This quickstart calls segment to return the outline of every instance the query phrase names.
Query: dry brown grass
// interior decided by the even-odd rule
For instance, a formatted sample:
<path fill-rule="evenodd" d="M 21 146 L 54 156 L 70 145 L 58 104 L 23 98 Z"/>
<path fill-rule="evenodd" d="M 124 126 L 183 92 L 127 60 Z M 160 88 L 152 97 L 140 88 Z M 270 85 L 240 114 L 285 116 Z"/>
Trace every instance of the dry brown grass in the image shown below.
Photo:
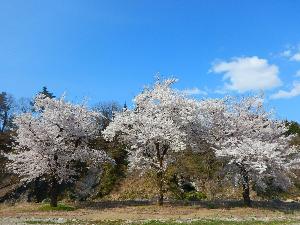
<path fill-rule="evenodd" d="M 20 203 L 13 206 L 2 204 L 0 207 L 0 217 L 12 217 L 29 218 L 33 217 L 38 218 L 59 218 L 85 220 L 129 220 L 133 221 L 151 219 L 151 220 L 172 219 L 211 219 L 209 218 L 218 219 L 251 219 L 251 218 L 264 220 L 267 218 L 284 220 L 285 219 L 293 219 L 300 220 L 300 211 L 293 211 L 292 213 L 288 213 L 281 211 L 269 209 L 249 208 L 240 207 L 211 209 L 200 206 L 184 206 L 167 204 L 167 205 L 161 207 L 153 204 L 148 205 L 126 206 L 104 207 L 97 208 L 91 205 L 91 208 L 87 205 L 83 206 L 78 205 L 76 211 L 49 211 L 45 212 L 40 210 L 41 204 Z"/>

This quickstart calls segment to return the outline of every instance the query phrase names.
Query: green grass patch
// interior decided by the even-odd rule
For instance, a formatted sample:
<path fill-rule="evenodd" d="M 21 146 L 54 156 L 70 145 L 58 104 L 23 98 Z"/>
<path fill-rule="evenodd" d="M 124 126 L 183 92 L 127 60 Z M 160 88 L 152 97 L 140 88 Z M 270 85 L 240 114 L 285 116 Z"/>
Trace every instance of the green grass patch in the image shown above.
<path fill-rule="evenodd" d="M 46 205 L 42 205 L 39 209 L 41 211 L 73 211 L 77 208 L 63 204 L 58 204 L 57 207 L 52 207 L 48 204 L 44 204 Z"/>
<path fill-rule="evenodd" d="M 52 220 L 51 221 L 45 220 L 44 221 L 40 219 L 38 220 L 29 220 L 24 222 L 27 224 L 57 224 L 70 225 L 79 224 L 77 225 L 86 224 L 103 225 L 130 225 L 130 223 L 127 223 L 121 220 L 111 221 L 105 221 L 107 220 L 101 221 L 89 221 L 75 220 L 77 221 L 68 220 L 64 221 L 64 222 Z"/>
<path fill-rule="evenodd" d="M 55 223 L 48 221 L 25 221 L 26 224 L 55 224 Z"/>

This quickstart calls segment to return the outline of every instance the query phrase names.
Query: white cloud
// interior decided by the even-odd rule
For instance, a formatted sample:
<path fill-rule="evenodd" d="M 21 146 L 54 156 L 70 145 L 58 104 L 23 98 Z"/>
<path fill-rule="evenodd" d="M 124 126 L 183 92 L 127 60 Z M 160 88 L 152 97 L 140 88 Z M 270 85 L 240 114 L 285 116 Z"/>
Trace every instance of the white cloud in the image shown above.
<path fill-rule="evenodd" d="M 199 89 L 200 88 L 190 88 L 192 89 L 187 89 L 180 91 L 183 93 L 187 95 L 207 95 L 207 92 Z"/>
<path fill-rule="evenodd" d="M 290 58 L 291 61 L 299 61 L 300 63 L 300 52 L 293 54 Z"/>
<path fill-rule="evenodd" d="M 223 80 L 228 80 L 229 82 L 225 84 L 225 88 L 236 91 L 241 92 L 251 91 L 256 90 L 262 90 L 271 89 L 280 86 L 282 83 L 278 75 L 280 71 L 276 65 L 270 65 L 266 59 L 262 59 L 255 56 L 252 57 L 247 57 L 235 58 L 230 61 L 223 61 L 216 64 L 212 67 L 211 71 L 215 73 L 223 74 Z"/>
<path fill-rule="evenodd" d="M 300 45 L 296 46 L 288 46 L 284 51 L 280 53 L 280 56 L 288 58 L 291 61 L 296 61 L 300 62 Z"/>
<path fill-rule="evenodd" d="M 291 50 L 286 50 L 284 51 L 280 54 L 280 55 L 284 57 L 290 57 L 291 55 Z"/>
<path fill-rule="evenodd" d="M 294 82 L 293 84 L 293 88 L 289 91 L 280 90 L 276 93 L 272 95 L 271 94 L 271 99 L 278 99 L 287 98 L 285 99 L 295 97 L 299 95 L 300 95 L 300 82 Z"/>

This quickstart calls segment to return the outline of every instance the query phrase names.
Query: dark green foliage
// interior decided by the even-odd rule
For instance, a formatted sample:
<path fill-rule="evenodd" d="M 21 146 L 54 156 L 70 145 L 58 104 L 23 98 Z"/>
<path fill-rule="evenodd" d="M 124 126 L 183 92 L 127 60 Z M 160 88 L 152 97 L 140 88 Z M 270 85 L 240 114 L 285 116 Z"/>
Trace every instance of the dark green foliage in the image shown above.
<path fill-rule="evenodd" d="M 7 195 L 6 191 L 1 191 L 1 189 L 5 189 L 10 190 L 11 188 L 9 187 L 16 186 L 14 182 L 18 182 L 18 180 L 14 175 L 9 172 L 11 171 L 6 171 L 5 167 L 7 160 L 2 153 L 7 153 L 11 151 L 12 151 L 11 146 L 13 141 L 12 136 L 14 133 L 12 121 L 13 119 L 13 97 L 5 92 L 1 92 L 0 95 L 0 200 Z"/>
<path fill-rule="evenodd" d="M 300 127 L 299 123 L 298 123 L 294 121 L 289 121 L 291 122 L 286 121 L 286 125 L 288 126 L 289 130 L 287 131 L 287 135 L 293 134 L 297 134 L 300 135 Z"/>
<path fill-rule="evenodd" d="M 32 182 L 31 182 L 30 186 L 30 190 L 29 195 L 28 197 L 29 201 L 36 202 L 41 202 L 48 197 L 48 190 L 49 186 L 48 182 L 47 182 L 43 180 L 38 179 Z"/>
<path fill-rule="evenodd" d="M 177 160 L 175 165 L 170 167 L 167 175 L 168 179 L 168 189 L 172 194 L 175 199 L 185 199 L 187 193 L 196 193 L 195 185 L 191 183 L 197 181 L 197 184 L 201 191 L 199 196 L 202 200 L 205 195 L 206 198 L 206 192 L 212 190 L 206 190 L 205 185 L 208 182 L 212 180 L 218 180 L 219 173 L 222 168 L 222 163 L 217 159 L 212 151 L 203 151 L 200 153 L 189 150 L 183 153 L 182 153 L 177 156 Z"/>
<path fill-rule="evenodd" d="M 38 94 L 42 94 L 46 97 L 44 98 L 51 98 L 51 99 L 56 97 L 53 93 L 49 92 L 46 86 L 42 87 L 42 90 L 37 93 L 36 96 L 40 95 Z M 35 103 L 35 97 L 30 103 L 31 107 L 32 105 L 32 110 L 35 111 L 34 107 L 33 107 Z"/>
<path fill-rule="evenodd" d="M 74 211 L 75 209 L 74 207 L 70 206 L 69 206 L 61 203 L 56 206 L 58 207 L 52 207 L 48 204 L 46 204 L 40 207 L 39 210 L 42 211 Z"/>
<path fill-rule="evenodd" d="M 175 175 L 169 180 L 168 185 L 168 189 L 172 194 L 172 196 L 176 199 L 180 200 L 197 201 L 202 200 L 207 198 L 206 194 L 202 192 L 196 190 L 194 185 L 190 182 L 182 179 L 180 181 Z"/>
<path fill-rule="evenodd" d="M 286 134 L 288 135 L 292 134 L 295 135 L 295 136 L 291 144 L 300 146 L 300 124 L 294 121 L 289 121 L 291 122 L 286 121 L 286 125 L 290 128 L 289 129 Z"/>
<path fill-rule="evenodd" d="M 172 198 L 181 200 L 183 199 L 183 195 L 184 193 L 180 186 L 180 182 L 176 173 L 172 172 L 171 176 L 168 176 L 168 173 L 167 176 L 167 188 L 170 193 Z"/>
<path fill-rule="evenodd" d="M 46 86 L 44 86 L 43 88 L 42 86 L 42 91 L 38 92 L 38 94 L 42 94 L 49 98 L 51 98 L 51 99 L 56 97 L 53 93 L 49 92 Z"/>
<path fill-rule="evenodd" d="M 197 191 L 196 190 L 194 186 L 189 182 L 185 182 L 180 185 L 182 190 L 186 193 L 189 193 Z"/>
<path fill-rule="evenodd" d="M 192 191 L 190 192 L 184 193 L 184 197 L 183 195 L 184 200 L 195 201 L 203 200 L 207 198 L 206 194 L 202 192 Z"/>
<path fill-rule="evenodd" d="M 104 166 L 98 191 L 97 196 L 102 198 L 106 195 L 108 195 L 119 182 L 124 178 L 125 178 L 127 169 L 128 162 L 127 161 L 127 151 L 125 150 L 125 146 L 122 145 L 117 143 L 109 143 L 105 141 L 101 138 L 99 138 L 98 143 L 98 147 L 102 145 L 102 149 L 106 149 L 111 158 L 115 160 L 115 164 L 110 164 L 108 163 Z"/>
<path fill-rule="evenodd" d="M 101 137 L 91 143 L 94 149 L 104 149 L 116 163 L 114 165 L 110 164 L 106 164 L 103 169 L 101 180 L 98 191 L 97 196 L 101 198 L 110 193 L 117 184 L 125 177 L 127 169 L 128 162 L 127 161 L 127 155 L 126 146 L 123 145 L 115 141 L 110 143 L 106 141 Z M 118 103 L 114 102 L 103 102 L 97 104 L 93 109 L 97 111 L 102 115 L 99 121 L 99 130 L 102 131 L 108 126 L 114 115 L 114 113 L 119 112 L 123 109 Z"/>
<path fill-rule="evenodd" d="M 0 132 L 4 132 L 10 129 L 12 125 L 12 121 L 13 117 L 12 115 L 13 109 L 13 101 L 14 103 L 12 96 L 5 92 L 1 92 L 3 93 L 0 93 Z"/>
<path fill-rule="evenodd" d="M 5 132 L 0 132 L 0 185 L 1 187 L 1 182 L 4 177 L 8 175 L 9 172 L 5 170 L 5 164 L 7 160 L 1 153 L 1 150 L 3 153 L 7 153 L 11 151 L 11 147 L 12 141 L 11 134 L 12 136 L 13 131 L 3 131 Z"/>
<path fill-rule="evenodd" d="M 222 162 L 217 159 L 214 154 L 214 152 L 209 150 L 198 153 L 199 152 L 193 152 L 188 150 L 187 152 L 181 154 L 178 162 L 181 166 L 177 168 L 178 172 L 184 176 L 185 177 L 191 177 L 199 179 L 197 180 L 201 180 L 204 182 L 217 176 L 219 171 L 222 167 Z"/>

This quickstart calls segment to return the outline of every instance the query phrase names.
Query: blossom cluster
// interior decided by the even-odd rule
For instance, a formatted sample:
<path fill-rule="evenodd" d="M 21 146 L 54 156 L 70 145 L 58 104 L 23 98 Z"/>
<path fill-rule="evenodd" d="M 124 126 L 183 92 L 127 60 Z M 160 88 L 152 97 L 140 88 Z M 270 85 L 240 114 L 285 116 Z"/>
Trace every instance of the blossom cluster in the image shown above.
<path fill-rule="evenodd" d="M 9 160 L 7 167 L 22 178 L 22 181 L 27 182 L 31 181 L 37 178 L 55 177 L 60 182 L 66 182 L 71 181 L 76 174 L 76 170 L 72 165 L 75 161 L 87 162 L 89 165 L 96 166 L 105 161 L 110 160 L 104 151 L 93 149 L 89 147 L 89 141 L 99 135 L 97 121 L 100 115 L 98 113 L 88 110 L 84 105 L 76 105 L 65 101 L 63 97 L 59 99 L 52 99 L 39 94 L 35 100 L 35 112 L 22 114 L 13 119 L 17 129 L 15 139 L 14 152 L 10 153 L 6 155 Z"/>

